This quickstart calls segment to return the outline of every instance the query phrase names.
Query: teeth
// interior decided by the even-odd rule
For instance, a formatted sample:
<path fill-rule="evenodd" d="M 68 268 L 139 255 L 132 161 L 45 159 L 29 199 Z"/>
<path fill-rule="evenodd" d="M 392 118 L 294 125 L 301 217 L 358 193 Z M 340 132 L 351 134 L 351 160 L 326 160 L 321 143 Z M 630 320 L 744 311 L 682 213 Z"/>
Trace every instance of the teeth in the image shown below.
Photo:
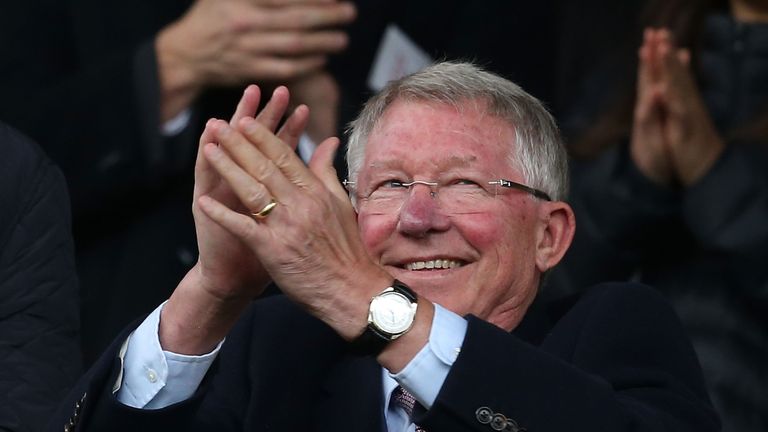
<path fill-rule="evenodd" d="M 405 267 L 408 270 L 436 269 L 441 269 L 456 268 L 462 265 L 460 262 L 452 260 L 442 259 L 438 259 L 436 260 L 422 261 L 418 261 L 406 264 Z"/>

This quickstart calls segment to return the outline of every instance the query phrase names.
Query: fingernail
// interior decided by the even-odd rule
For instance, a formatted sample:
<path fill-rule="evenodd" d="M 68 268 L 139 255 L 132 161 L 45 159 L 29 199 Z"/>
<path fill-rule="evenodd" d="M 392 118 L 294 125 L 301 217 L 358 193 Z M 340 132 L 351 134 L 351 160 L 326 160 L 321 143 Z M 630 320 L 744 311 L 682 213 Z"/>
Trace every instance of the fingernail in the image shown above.
<path fill-rule="evenodd" d="M 282 85 L 276 87 L 274 91 L 273 90 L 273 95 L 277 94 L 279 90 L 280 91 L 288 91 L 288 89 L 286 86 Z"/>

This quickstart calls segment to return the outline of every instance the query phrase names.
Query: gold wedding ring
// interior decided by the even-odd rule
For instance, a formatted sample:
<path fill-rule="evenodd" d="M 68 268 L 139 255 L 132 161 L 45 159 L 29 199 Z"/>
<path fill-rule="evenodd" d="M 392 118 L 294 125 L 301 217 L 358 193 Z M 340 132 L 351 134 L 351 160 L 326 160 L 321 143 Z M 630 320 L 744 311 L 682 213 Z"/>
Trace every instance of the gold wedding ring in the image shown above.
<path fill-rule="evenodd" d="M 278 205 L 277 201 L 273 198 L 271 198 L 269 203 L 264 206 L 259 212 L 251 213 L 253 217 L 259 220 L 265 219 L 274 209 Z"/>

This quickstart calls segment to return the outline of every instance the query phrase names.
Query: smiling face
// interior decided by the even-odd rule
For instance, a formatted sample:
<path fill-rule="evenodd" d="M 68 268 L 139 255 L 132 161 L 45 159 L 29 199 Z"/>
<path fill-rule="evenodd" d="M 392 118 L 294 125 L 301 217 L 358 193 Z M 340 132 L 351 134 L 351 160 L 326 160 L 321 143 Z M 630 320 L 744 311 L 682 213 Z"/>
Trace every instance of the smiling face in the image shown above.
<path fill-rule="evenodd" d="M 516 326 L 535 296 L 542 271 L 537 265 L 537 247 L 546 222 L 541 210 L 542 202 L 522 191 L 506 190 L 465 212 L 447 211 L 429 185 L 417 183 L 406 193 L 401 205 L 390 211 L 381 211 L 362 198 L 358 203 L 358 216 L 362 239 L 370 255 L 393 276 L 409 285 L 420 295 L 461 315 L 471 313 L 508 330 Z M 439 181 L 443 184 L 465 179 L 480 183 L 501 178 L 526 183 L 519 171 L 512 166 L 509 156 L 514 142 L 514 130 L 502 120 L 468 107 L 461 114 L 452 106 L 430 103 L 396 101 L 387 110 L 369 136 L 363 164 L 357 179 L 357 194 L 364 197 L 380 185 L 389 185 L 388 181 Z"/>

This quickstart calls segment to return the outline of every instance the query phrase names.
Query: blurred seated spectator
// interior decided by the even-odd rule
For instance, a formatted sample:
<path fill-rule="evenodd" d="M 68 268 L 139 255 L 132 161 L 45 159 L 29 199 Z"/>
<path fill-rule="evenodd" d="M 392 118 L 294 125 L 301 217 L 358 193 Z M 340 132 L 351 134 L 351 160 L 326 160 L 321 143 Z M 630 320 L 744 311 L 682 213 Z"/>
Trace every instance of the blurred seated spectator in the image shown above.
<path fill-rule="evenodd" d="M 40 0 L 27 2 L 6 2 L 0 15 L 0 92 L 3 96 L 0 117 L 39 142 L 66 175 L 73 198 L 74 228 L 83 297 L 84 349 L 88 363 L 134 315 L 149 312 L 158 301 L 167 297 L 170 288 L 195 262 L 197 255 L 188 197 L 192 187 L 192 167 L 197 140 L 206 118 L 224 116 L 241 94 L 245 83 L 269 84 L 272 80 L 299 85 L 304 79 L 323 81 L 322 69 L 329 55 L 346 47 L 347 37 L 340 27 L 355 18 L 353 5 L 331 0 L 188 0 L 113 2 L 89 0 Z M 320 95 L 329 88 L 303 84 L 301 88 L 320 89 L 309 95 L 295 90 L 293 99 L 301 102 L 304 97 L 329 103 L 334 99 L 332 86 L 330 96 Z"/>
<path fill-rule="evenodd" d="M 81 364 L 78 328 L 78 298 L 70 220 L 69 200 L 63 176 L 37 145 L 8 126 L 0 122 L 0 231 L 0 431 L 24 432 L 40 430 L 80 373 Z"/>
<path fill-rule="evenodd" d="M 722 415 L 725 431 L 768 431 L 768 396 L 764 389 L 768 376 L 768 240 L 768 78 L 768 2 L 740 1 L 650 1 L 637 63 L 636 87 L 625 96 L 617 90 L 622 82 L 634 82 L 627 76 L 619 76 L 613 93 L 621 95 L 613 103 L 609 102 L 590 128 L 572 136 L 571 153 L 581 160 L 574 167 L 572 201 L 579 225 L 573 247 L 550 281 L 550 296 L 603 280 L 635 279 L 659 288 L 671 299 L 689 332 L 702 363 L 713 402 Z M 603 79 L 593 82 L 595 88 L 609 84 Z M 578 104 L 572 114 L 580 115 Z M 598 69 L 594 75 L 605 77 Z"/>

